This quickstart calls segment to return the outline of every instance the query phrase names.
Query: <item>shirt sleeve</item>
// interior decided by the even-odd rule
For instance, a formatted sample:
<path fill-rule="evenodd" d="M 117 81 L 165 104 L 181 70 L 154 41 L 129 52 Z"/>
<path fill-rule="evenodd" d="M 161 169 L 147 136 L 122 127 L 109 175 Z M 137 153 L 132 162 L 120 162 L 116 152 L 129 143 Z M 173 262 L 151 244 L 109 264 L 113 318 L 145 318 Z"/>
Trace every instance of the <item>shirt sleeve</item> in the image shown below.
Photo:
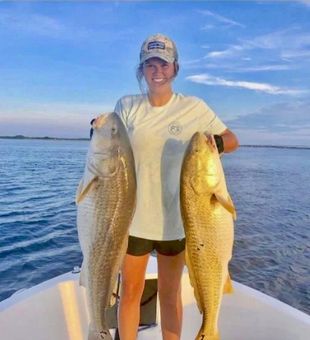
<path fill-rule="evenodd" d="M 114 112 L 118 114 L 118 115 L 121 119 L 126 128 L 128 129 L 127 115 L 127 111 L 123 103 L 123 98 L 120 98 L 117 102 L 114 109 Z"/>
<path fill-rule="evenodd" d="M 205 112 L 202 117 L 201 126 L 203 126 L 204 130 L 207 134 L 213 134 L 211 135 L 217 134 L 219 135 L 223 133 L 227 128 L 227 127 L 222 121 L 215 113 L 206 103 L 202 102 L 204 112 Z"/>

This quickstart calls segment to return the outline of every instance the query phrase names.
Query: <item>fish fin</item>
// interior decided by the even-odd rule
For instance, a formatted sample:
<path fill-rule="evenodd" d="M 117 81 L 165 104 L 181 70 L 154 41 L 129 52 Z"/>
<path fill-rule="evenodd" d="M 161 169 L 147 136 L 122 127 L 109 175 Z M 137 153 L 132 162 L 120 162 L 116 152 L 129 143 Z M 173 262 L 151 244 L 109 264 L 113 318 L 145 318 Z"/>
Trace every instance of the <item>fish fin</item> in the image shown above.
<path fill-rule="evenodd" d="M 236 215 L 236 210 L 233 202 L 230 196 L 224 197 L 222 194 L 214 193 L 214 196 L 219 203 L 229 212 L 233 215 L 233 219 L 236 220 L 237 214 Z"/>
<path fill-rule="evenodd" d="M 76 204 L 78 204 L 84 199 L 88 192 L 90 192 L 93 187 L 98 179 L 98 176 L 95 176 L 88 182 L 86 186 L 84 184 L 84 180 L 82 179 L 79 184 L 76 194 L 76 200 L 75 198 Z"/>
<path fill-rule="evenodd" d="M 196 194 L 199 195 L 203 194 L 207 192 L 208 192 L 208 184 L 206 180 L 205 176 L 199 176 L 199 174 L 195 174 L 195 176 L 192 176 L 189 180 L 190 185 Z"/>
<path fill-rule="evenodd" d="M 118 277 L 114 285 L 114 288 L 113 288 L 109 303 L 109 306 L 107 307 L 111 307 L 116 304 L 119 298 L 118 291 L 119 291 L 119 287 L 120 281 L 119 283 L 120 278 Z"/>
<path fill-rule="evenodd" d="M 86 276 L 85 267 L 84 260 L 83 260 L 80 272 L 79 283 L 80 286 L 86 287 Z"/>
<path fill-rule="evenodd" d="M 76 191 L 75 201 L 77 205 L 77 198 L 80 193 L 81 193 L 83 185 L 83 179 L 81 179 L 79 183 L 78 187 Z"/>
<path fill-rule="evenodd" d="M 233 293 L 234 289 L 233 288 L 232 281 L 230 276 L 229 273 L 228 273 L 226 281 L 224 285 L 223 292 L 223 293 L 228 294 L 229 294 Z"/>
<path fill-rule="evenodd" d="M 194 278 L 194 274 L 193 272 L 189 254 L 188 253 L 186 249 L 185 250 L 185 260 L 188 270 L 190 282 L 194 290 L 194 294 L 197 304 L 199 310 L 201 314 L 202 312 L 202 305 L 200 299 L 199 292 L 198 294 L 198 289 L 195 283 L 196 281 Z"/>

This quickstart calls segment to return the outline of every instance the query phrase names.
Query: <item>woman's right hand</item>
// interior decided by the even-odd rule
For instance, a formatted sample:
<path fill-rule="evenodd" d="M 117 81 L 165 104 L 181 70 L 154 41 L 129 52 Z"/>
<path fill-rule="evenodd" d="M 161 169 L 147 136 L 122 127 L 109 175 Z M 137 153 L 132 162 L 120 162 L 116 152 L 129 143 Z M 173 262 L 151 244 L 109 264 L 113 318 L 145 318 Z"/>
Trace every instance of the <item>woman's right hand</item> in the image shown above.
<path fill-rule="evenodd" d="M 93 118 L 90 122 L 91 127 L 90 130 L 90 140 L 92 138 L 93 132 L 93 125 L 96 121 L 97 118 Z"/>
<path fill-rule="evenodd" d="M 100 128 L 103 124 L 106 118 L 106 114 L 101 114 L 103 115 L 97 116 L 98 117 L 92 119 L 90 122 L 91 127 L 90 132 L 90 140 L 92 137 L 93 133 L 93 129 L 96 128 Z"/>

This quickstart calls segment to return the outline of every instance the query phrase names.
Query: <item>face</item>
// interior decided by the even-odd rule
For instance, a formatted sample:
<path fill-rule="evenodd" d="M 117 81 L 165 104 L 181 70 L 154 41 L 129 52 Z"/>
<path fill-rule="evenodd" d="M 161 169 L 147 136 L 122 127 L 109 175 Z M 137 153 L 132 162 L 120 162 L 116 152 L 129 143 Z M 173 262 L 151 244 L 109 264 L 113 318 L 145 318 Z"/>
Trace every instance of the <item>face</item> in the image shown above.
<path fill-rule="evenodd" d="M 171 89 L 171 83 L 175 75 L 175 70 L 174 63 L 169 63 L 161 59 L 157 58 L 152 58 L 148 60 L 143 64 L 143 74 L 150 90 L 156 91 L 160 90 Z"/>

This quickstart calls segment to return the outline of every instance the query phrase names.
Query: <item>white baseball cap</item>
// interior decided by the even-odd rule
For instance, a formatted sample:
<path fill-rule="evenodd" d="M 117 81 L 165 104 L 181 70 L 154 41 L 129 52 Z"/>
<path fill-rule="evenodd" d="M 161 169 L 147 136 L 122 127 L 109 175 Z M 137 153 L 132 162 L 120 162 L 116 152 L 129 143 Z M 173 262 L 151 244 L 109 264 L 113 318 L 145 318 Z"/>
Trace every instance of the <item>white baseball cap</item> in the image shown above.
<path fill-rule="evenodd" d="M 144 63 L 148 59 L 156 57 L 161 59 L 169 63 L 172 63 L 178 60 L 178 55 L 175 43 L 168 37 L 159 33 L 154 35 L 149 36 L 143 43 L 141 47 L 140 56 L 140 64 Z"/>

